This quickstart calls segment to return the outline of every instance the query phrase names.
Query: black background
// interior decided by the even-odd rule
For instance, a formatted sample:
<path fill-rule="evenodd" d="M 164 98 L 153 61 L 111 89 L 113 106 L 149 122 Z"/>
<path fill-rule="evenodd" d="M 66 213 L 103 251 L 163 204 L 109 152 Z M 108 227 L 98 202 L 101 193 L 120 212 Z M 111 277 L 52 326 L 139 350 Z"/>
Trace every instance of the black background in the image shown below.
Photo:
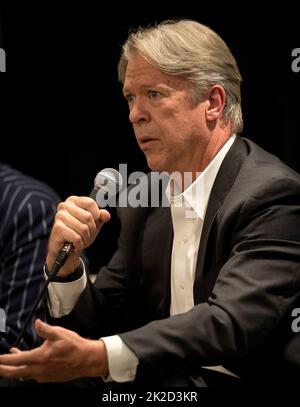
<path fill-rule="evenodd" d="M 127 107 L 121 95 L 121 86 L 118 82 L 116 69 L 121 45 L 126 38 L 130 28 L 170 18 L 191 18 L 208 25 L 224 39 L 232 51 L 238 63 L 244 81 L 242 87 L 242 104 L 245 127 L 244 135 L 279 157 L 296 171 L 300 172 L 299 152 L 300 148 L 300 74 L 292 71 L 292 49 L 300 47 L 300 27 L 295 4 L 286 2 L 277 6 L 265 5 L 262 11 L 260 3 L 218 4 L 214 2 L 185 2 L 180 6 L 164 3 L 142 2 L 137 5 L 120 3 L 104 4 L 98 1 L 62 2 L 45 2 L 22 4 L 1 1 L 1 45 L 7 52 L 7 76 L 1 75 L 0 115 L 1 161 L 6 162 L 27 173 L 47 182 L 64 198 L 72 194 L 80 195 L 89 193 L 96 173 L 105 167 L 118 167 L 119 163 L 127 163 L 129 170 L 148 171 L 142 152 L 138 150 L 127 116 Z M 114 248 L 113 238 L 115 225 L 113 221 L 93 249 L 89 251 L 94 269 L 107 260 Z"/>

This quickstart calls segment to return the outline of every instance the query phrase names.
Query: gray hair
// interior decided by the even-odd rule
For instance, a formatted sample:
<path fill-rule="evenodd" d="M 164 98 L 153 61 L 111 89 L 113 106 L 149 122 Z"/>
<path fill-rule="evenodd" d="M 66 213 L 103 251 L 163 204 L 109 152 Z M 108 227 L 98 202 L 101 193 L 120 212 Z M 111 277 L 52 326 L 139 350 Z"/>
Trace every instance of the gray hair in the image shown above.
<path fill-rule="evenodd" d="M 242 79 L 235 59 L 227 46 L 220 36 L 206 26 L 192 20 L 169 20 L 150 27 L 141 27 L 131 33 L 123 46 L 118 68 L 119 80 L 124 83 L 126 70 L 129 58 L 136 51 L 140 52 L 145 59 L 155 67 L 166 74 L 177 76 L 187 79 L 191 84 L 191 94 L 193 103 L 198 104 L 212 86 L 218 84 L 224 87 L 226 98 L 222 119 L 225 124 L 231 123 L 233 130 L 237 133 L 241 132 L 243 128 L 240 87 Z"/>

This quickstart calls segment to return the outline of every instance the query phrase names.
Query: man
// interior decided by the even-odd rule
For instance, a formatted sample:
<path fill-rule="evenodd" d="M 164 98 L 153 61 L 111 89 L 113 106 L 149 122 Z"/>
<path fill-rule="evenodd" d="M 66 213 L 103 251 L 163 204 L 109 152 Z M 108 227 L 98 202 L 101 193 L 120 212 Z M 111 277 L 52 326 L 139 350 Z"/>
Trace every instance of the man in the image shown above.
<path fill-rule="evenodd" d="M 45 256 L 47 252 L 47 245 L 57 206 L 59 199 L 55 192 L 43 183 L 24 174 L 6 165 L 0 163 L 0 216 L 1 220 L 0 229 L 0 318 L 0 353 L 7 353 L 15 342 L 31 309 L 33 303 L 39 292 L 43 278 L 43 267 Z M 20 345 L 20 349 L 29 349 L 41 344 L 41 339 L 36 335 L 33 324 L 29 324 Z M 37 309 L 37 315 L 42 316 L 42 306 Z"/>
<path fill-rule="evenodd" d="M 49 309 L 56 327 L 37 321 L 35 330 L 45 341 L 40 348 L 27 352 L 12 349 L 13 355 L 0 356 L 0 374 L 14 378 L 32 378 L 40 382 L 68 381 L 80 377 L 98 377 L 108 381 L 163 385 L 196 386 L 234 384 L 238 377 L 252 381 L 276 382 L 276 375 L 282 375 L 283 352 L 292 332 L 290 326 L 291 310 L 299 304 L 300 282 L 300 180 L 297 174 L 249 140 L 236 136 L 242 129 L 240 98 L 241 77 L 236 63 L 227 46 L 217 34 L 195 21 L 167 22 L 131 34 L 124 46 L 119 65 L 119 73 L 137 141 L 144 153 L 150 170 L 170 173 L 170 181 L 166 191 L 171 208 L 119 208 L 122 227 L 118 249 L 108 266 L 101 269 L 94 287 L 88 282 L 80 253 L 94 241 L 102 225 L 109 220 L 109 214 L 88 197 L 71 197 L 59 205 L 50 239 L 46 265 L 49 270 L 65 241 L 73 243 L 74 251 L 58 274 L 58 281 L 49 286 Z M 187 173 L 191 175 L 189 184 L 177 181 Z"/>

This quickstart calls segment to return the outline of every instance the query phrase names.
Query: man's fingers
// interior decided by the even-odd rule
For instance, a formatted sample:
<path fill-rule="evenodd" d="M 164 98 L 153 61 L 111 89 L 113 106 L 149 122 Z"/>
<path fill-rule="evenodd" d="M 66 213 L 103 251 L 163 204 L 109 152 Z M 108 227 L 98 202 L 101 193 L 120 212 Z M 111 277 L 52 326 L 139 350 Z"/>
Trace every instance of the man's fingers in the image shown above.
<path fill-rule="evenodd" d="M 45 372 L 41 370 L 40 366 L 38 365 L 32 364 L 30 365 L 13 366 L 7 365 L 0 365 L 0 376 L 6 377 L 11 379 L 28 380 L 33 379 L 38 380 L 39 377 L 43 377 L 45 376 Z"/>
<path fill-rule="evenodd" d="M 21 351 L 17 348 L 14 347 L 10 349 L 10 353 L 13 354 L 21 353 Z"/>
<path fill-rule="evenodd" d="M 110 214 L 107 210 L 103 209 L 101 209 L 100 212 L 100 221 L 103 225 L 103 223 L 107 223 L 110 219 L 111 218 Z"/>
<path fill-rule="evenodd" d="M 11 365 L 18 366 L 35 363 L 39 363 L 45 351 L 43 345 L 32 350 L 20 352 L 17 348 L 12 348 L 11 353 L 4 355 L 0 355 L 0 365 Z M 37 319 L 35 322 L 35 326 L 37 334 L 43 338 L 52 341 L 57 340 L 59 337 L 57 330 L 61 329 L 58 327 L 53 327 Z"/>
<path fill-rule="evenodd" d="M 92 215 L 96 220 L 98 218 L 99 214 L 99 208 L 97 204 L 92 198 L 83 196 L 70 196 L 70 197 L 66 199 L 65 203 L 69 206 L 69 211 L 70 209 L 71 213 L 75 210 L 75 215 L 76 213 L 79 215 L 79 219 L 82 219 L 82 214 L 84 216 L 84 212 L 87 211 L 92 214 Z"/>
<path fill-rule="evenodd" d="M 35 363 L 36 361 L 40 361 L 42 352 L 41 347 L 39 347 L 32 350 L 13 353 L 2 355 L 0 355 L 0 367 L 4 367 L 2 365 L 19 366 L 26 365 L 24 364 L 31 363 Z M 1 372 L 0 375 L 1 377 Z"/>
<path fill-rule="evenodd" d="M 83 220 L 81 221 L 85 221 L 87 220 L 81 217 L 83 216 L 79 216 L 79 214 L 83 214 L 83 212 L 80 208 L 84 209 L 90 212 L 93 216 L 96 223 L 98 227 L 102 224 L 108 222 L 110 219 L 110 215 L 108 211 L 104 209 L 99 208 L 95 201 L 89 197 L 85 197 L 71 196 L 66 201 L 66 202 L 70 202 L 73 206 L 74 204 L 79 206 L 79 208 L 75 209 L 74 210 L 79 212 L 73 212 L 77 214 L 78 214 L 78 219 Z M 71 213 L 72 211 L 73 209 L 71 209 Z M 99 216 L 99 212 L 100 210 L 100 214 Z M 99 223 L 98 221 L 99 218 Z"/>
<path fill-rule="evenodd" d="M 22 379 L 26 377 L 26 375 L 24 371 L 24 366 L 18 366 L 0 365 L 0 376 L 9 377 L 7 378 L 16 379 Z"/>
<path fill-rule="evenodd" d="M 65 201 L 61 203 L 58 207 L 58 213 L 67 225 L 73 228 L 73 223 L 75 218 L 81 224 L 86 224 L 92 232 L 96 227 L 96 222 L 95 220 L 99 218 L 99 213 L 100 211 L 98 207 L 89 209 L 91 210 L 81 208 L 81 207 L 77 206 L 72 202 Z M 76 227 L 76 222 L 74 226 Z M 69 217 L 67 216 L 69 213 Z"/>

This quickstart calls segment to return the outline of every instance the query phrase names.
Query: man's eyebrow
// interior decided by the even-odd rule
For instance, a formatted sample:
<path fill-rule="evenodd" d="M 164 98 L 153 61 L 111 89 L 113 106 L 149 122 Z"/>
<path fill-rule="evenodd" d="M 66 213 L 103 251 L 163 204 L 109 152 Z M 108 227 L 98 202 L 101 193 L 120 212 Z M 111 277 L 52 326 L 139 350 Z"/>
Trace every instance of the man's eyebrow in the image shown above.
<path fill-rule="evenodd" d="M 169 86 L 170 85 L 159 82 L 145 82 L 141 84 L 140 85 L 140 89 L 142 89 L 142 90 L 155 88 L 162 91 L 170 89 L 169 88 Z M 123 95 L 127 95 L 132 93 L 130 89 L 124 86 L 122 90 Z"/>

